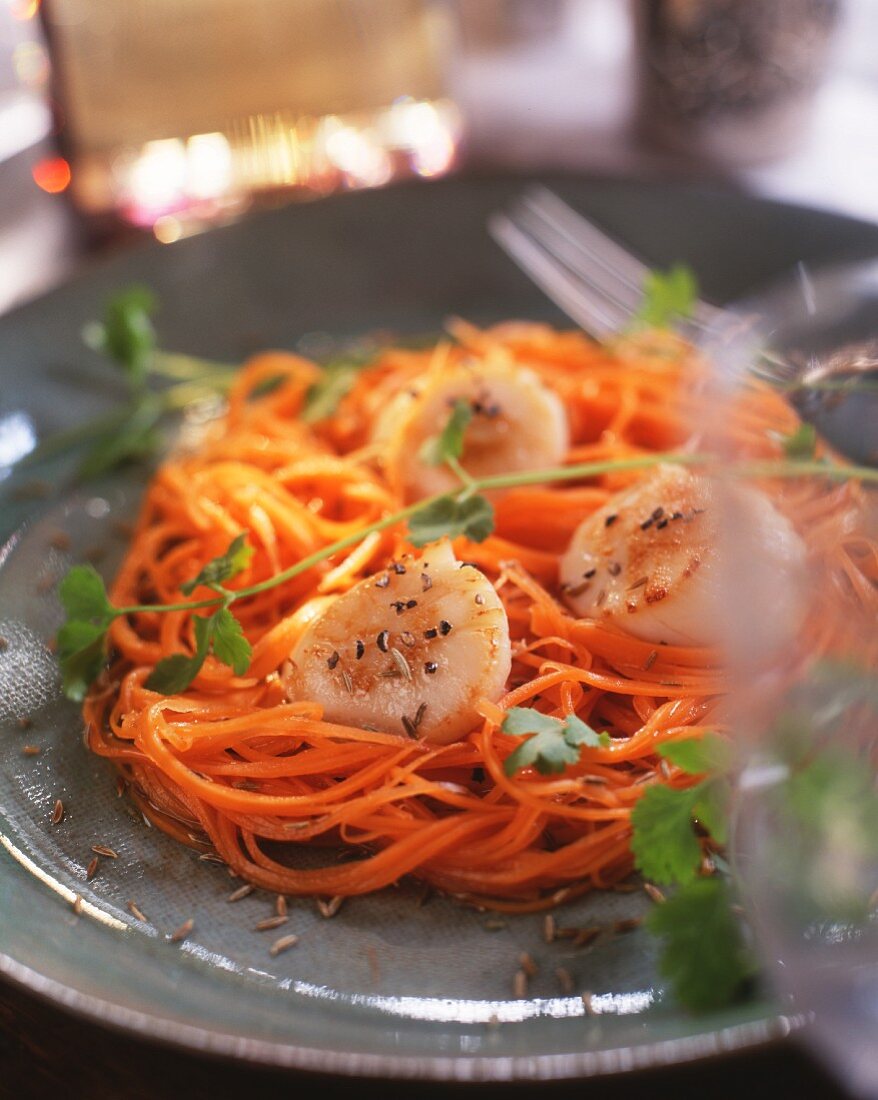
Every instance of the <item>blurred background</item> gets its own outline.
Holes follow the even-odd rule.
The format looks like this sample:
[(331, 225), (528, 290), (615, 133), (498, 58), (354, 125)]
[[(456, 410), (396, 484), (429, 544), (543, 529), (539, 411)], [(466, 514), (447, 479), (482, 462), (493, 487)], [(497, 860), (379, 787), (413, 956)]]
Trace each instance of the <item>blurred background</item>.
[(66, 276), (83, 257), (149, 235), (166, 244), (259, 206), (313, 199), (338, 190), (381, 186), (405, 177), (428, 179), (459, 171), (558, 168), (605, 174), (701, 178), (878, 221), (878, 0), (112, 0), (0, 0), (0, 311)]
[[(0, 314), (60, 282), (94, 257), (147, 240), (165, 246), (256, 209), (409, 180), (421, 186), (451, 173), (558, 170), (623, 177), (685, 179), (813, 206), (878, 224), (878, 0), (0, 0)], [(847, 1059), (868, 1014), (854, 1001), (856, 1015), (837, 1013), (834, 1039)], [(755, 803), (749, 848), (766, 853), (764, 824), (774, 807)], [(777, 893), (764, 863), (752, 858), (752, 893), (771, 901)], [(788, 968), (789, 985), (813, 980), (811, 944), (805, 966)], [(826, 299), (850, 304), (850, 283)], [(874, 1043), (862, 1041), (874, 1077)], [(781, 923), (770, 910), (761, 916), (768, 928)], [(832, 1095), (821, 1076), (814, 1095)], [(874, 984), (866, 989), (874, 1013)]]

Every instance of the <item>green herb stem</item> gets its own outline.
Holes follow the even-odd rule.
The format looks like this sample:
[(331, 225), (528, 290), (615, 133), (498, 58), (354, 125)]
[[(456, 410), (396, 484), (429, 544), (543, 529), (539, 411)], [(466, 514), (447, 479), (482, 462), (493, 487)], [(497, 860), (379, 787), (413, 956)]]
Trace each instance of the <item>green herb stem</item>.
[[(281, 572), (258, 583), (232, 592), (231, 596), (221, 595), (194, 602), (183, 602), (165, 605), (136, 605), (118, 609), (116, 615), (201, 609), (217, 605), (227, 600), (231, 603), (272, 589), (296, 577), (345, 549), (357, 544), (369, 535), (393, 527), (449, 495), (442, 493), (423, 499), (385, 516), (302, 559)], [(519, 472), (482, 478), (472, 478), (464, 491), (466, 495), (485, 491), (553, 481), (582, 479), (612, 472), (643, 469), (661, 464), (698, 465), (711, 461), (711, 457), (703, 454), (654, 454), (622, 459)], [(813, 474), (841, 479), (857, 479), (878, 481), (878, 469), (853, 466), (828, 466), (818, 462), (795, 461), (750, 463), (731, 469), (745, 475), (776, 477), (792, 477)]]
[(878, 467), (828, 464), (819, 460), (767, 460), (750, 462), (730, 467), (731, 471), (739, 476), (746, 476), (776, 478), (802, 477), (811, 475), (832, 480), (859, 480), (867, 482), (878, 483)]
[(166, 411), (178, 411), (200, 400), (222, 396), (229, 387), (229, 381), (222, 383), (201, 379), (177, 384), (157, 396)]
[(478, 492), (537, 484), (544, 482), (570, 480), (597, 476), (612, 472), (644, 469), (660, 464), (693, 465), (705, 464), (711, 460), (711, 456), (703, 454), (682, 454), (661, 453), (639, 456), (628, 459), (617, 459), (538, 470), (521, 471), (473, 480), (473, 489)]
[[(87, 442), (108, 434), (121, 427), (126, 423), (143, 398), (136, 397), (121, 406), (93, 419), (69, 429), (53, 434), (17, 463), (15, 468), (22, 469), (41, 463)], [(201, 377), (173, 385), (163, 392), (153, 395), (164, 412), (178, 411), (197, 401), (221, 395), (229, 388), (231, 376)]]
[(127, 403), (122, 406), (85, 423), (53, 434), (15, 464), (20, 469), (47, 460), (101, 434), (105, 433), (121, 425), (131, 413), (131, 404)]
[(466, 471), (457, 458), (452, 455), (448, 455), (445, 459), (446, 463), (456, 475), (465, 487), (472, 491), (477, 491), (476, 484), (476, 480)]
[(150, 365), (152, 373), (168, 378), (180, 380), (197, 380), (202, 381), (215, 380), (219, 384), (228, 386), (238, 370), (234, 365), (217, 362), (185, 354), (160, 351), (155, 351)]
[[(402, 522), (448, 495), (441, 493), (418, 501), (386, 516), (315, 552), (279, 573), (259, 583), (234, 591), (230, 602), (262, 593), (290, 580), (339, 552), (359, 543), (370, 534), (385, 530)], [(528, 471), (490, 478), (472, 479), (467, 489), (468, 493), (520, 484), (538, 483), (549, 480), (581, 478), (602, 474), (611, 470), (644, 468), (666, 461), (694, 463), (705, 461), (705, 456), (655, 455), (628, 460), (609, 461), (535, 471)], [(117, 614), (194, 610), (215, 605), (228, 598), (219, 596), (199, 601), (164, 605), (136, 605), (118, 609)]]

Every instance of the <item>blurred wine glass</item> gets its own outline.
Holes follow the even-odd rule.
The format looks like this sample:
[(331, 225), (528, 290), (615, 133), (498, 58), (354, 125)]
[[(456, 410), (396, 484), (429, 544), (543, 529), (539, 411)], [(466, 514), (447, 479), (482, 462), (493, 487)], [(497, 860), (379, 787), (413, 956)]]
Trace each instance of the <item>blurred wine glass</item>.
[(157, 238), (166, 244), (207, 222), (236, 214), (252, 203), (381, 185), (404, 176), (440, 176), (454, 165), (461, 119), (447, 87), (453, 27), (450, 9), (440, 0), (249, 0), (114, 0), (43, 0), (40, 10), (52, 61), (55, 102), (62, 117), (58, 136), (71, 173), (71, 194), (81, 210), (94, 216), (115, 213), (131, 224), (154, 228)]
[[(807, 1019), (802, 1036), (857, 1096), (878, 1097), (878, 598), (878, 491), (867, 484), (826, 477), (831, 455), (811, 454), (814, 442), (806, 428), (783, 441), (788, 457), (781, 478), (754, 467), (757, 483), (804, 535), (808, 551), (802, 570), (772, 570), (770, 557), (737, 519), (733, 485), (724, 499), (725, 635), (732, 688), (729, 721), (741, 754), (729, 850), (743, 909), (767, 981), (790, 1011)], [(727, 419), (745, 398), (744, 380), (765, 348), (785, 343), (784, 352), (822, 351), (878, 332), (878, 307), (867, 264), (803, 278), (760, 299), (760, 321), (726, 338), (718, 361), (727, 368), (716, 420)], [(810, 400), (849, 403), (856, 414), (845, 421), (850, 450), (866, 456), (874, 449), (875, 420), (864, 413), (873, 399), (868, 372), (859, 378), (863, 392), (828, 373), (816, 374)], [(765, 644), (776, 632), (778, 609), (792, 603), (799, 605), (799, 624), (779, 646)]]

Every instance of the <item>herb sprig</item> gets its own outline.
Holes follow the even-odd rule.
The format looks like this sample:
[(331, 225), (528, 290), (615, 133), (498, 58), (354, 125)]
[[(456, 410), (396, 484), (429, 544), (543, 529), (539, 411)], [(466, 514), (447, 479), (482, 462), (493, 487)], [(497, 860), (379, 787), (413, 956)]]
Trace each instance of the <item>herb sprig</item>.
[(677, 263), (664, 272), (657, 269), (652, 270), (646, 275), (643, 285), (643, 298), (635, 320), (643, 325), (656, 328), (669, 328), (679, 321), (688, 319), (692, 314), (697, 301), (698, 289), (696, 277), (688, 265)]
[[(76, 469), (79, 480), (90, 480), (128, 461), (148, 459), (160, 451), (164, 442), (162, 427), (165, 417), (200, 400), (223, 398), (227, 392), (238, 368), (195, 356), (161, 350), (153, 320), (157, 307), (156, 297), (148, 287), (134, 285), (113, 296), (106, 302), (102, 319), (85, 325), (81, 334), (86, 345), (101, 354), (113, 365), (126, 387), (126, 396), (119, 406), (86, 423), (50, 436), (18, 463), (18, 468), (26, 468), (77, 448), (86, 448)], [(320, 378), (306, 392), (301, 415), (304, 422), (313, 423), (332, 415), (343, 396), (352, 388), (357, 372), (372, 359), (372, 354), (350, 354), (327, 363)], [(262, 380), (248, 395), (253, 399), (266, 396), (283, 384), (286, 376), (279, 374)]]
[[(189, 595), (199, 586), (206, 586), (216, 594), (217, 606), (210, 616), (192, 616), (195, 645), (192, 655), (175, 654), (158, 662), (145, 683), (149, 689), (165, 694), (176, 694), (186, 689), (197, 676), (210, 652), (239, 676), (246, 673), (253, 652), (240, 624), (228, 608), (239, 594), (225, 588), (221, 582), (234, 578), (246, 568), (253, 551), (245, 542), (246, 533), (241, 533), (234, 539), (225, 553), (207, 563), (195, 578), (181, 585), (181, 591)], [(57, 636), (57, 642), (63, 689), (68, 698), (80, 702), (105, 665), (108, 633), (114, 619), (144, 609), (136, 607), (116, 607), (110, 600), (102, 579), (92, 565), (77, 565), (67, 573), (58, 592), (67, 617)], [(193, 604), (163, 605), (162, 610), (181, 610), (213, 604), (210, 600)]]
[(696, 1012), (727, 1005), (756, 969), (745, 944), (739, 921), (734, 915), (732, 891), (723, 875), (701, 875), (703, 847), (695, 828), (715, 846), (726, 843), (731, 786), (732, 753), (727, 741), (709, 733), (702, 738), (670, 742), (658, 748), (659, 754), (689, 776), (706, 776), (692, 786), (680, 787), (657, 784), (649, 787), (632, 810), (632, 848), (637, 868), (644, 876), (662, 884), (679, 887), (673, 896), (652, 911), (646, 926), (664, 942), (658, 963), (661, 974), (667, 977), (681, 1002)]
[[(253, 652), (231, 607), (238, 601), (283, 584), (377, 531), (406, 523), (409, 540), (418, 547), (446, 536), (482, 541), (494, 530), (494, 512), (485, 492), (522, 485), (593, 477), (619, 470), (644, 469), (659, 463), (704, 464), (709, 455), (663, 455), (474, 478), (460, 464), (472, 407), (457, 400), (442, 431), (422, 447), (420, 458), (431, 465), (445, 464), (457, 475), (461, 487), (402, 509), (326, 547), (264, 581), (231, 590), (224, 584), (246, 571), (253, 552), (243, 532), (179, 589), (187, 598), (203, 587), (210, 595), (169, 604), (115, 606), (92, 566), (73, 566), (59, 588), (67, 619), (56, 636), (66, 696), (80, 701), (106, 665), (109, 627), (116, 618), (143, 612), (192, 612), (192, 650), (159, 661), (146, 686), (165, 695), (186, 691), (210, 655), (240, 676), (246, 675)], [(655, 785), (647, 789), (632, 812), (632, 847), (638, 868), (648, 877), (678, 888), (648, 919), (648, 928), (664, 941), (659, 965), (683, 1003), (696, 1010), (712, 1008), (731, 1000), (754, 969), (732, 906), (733, 892), (724, 876), (701, 874), (705, 844), (720, 845), (726, 840), (731, 760), (725, 741), (709, 736), (662, 745), (658, 752), (687, 775), (704, 777), (686, 786)], [(86, 341), (109, 356), (126, 378), (130, 399), (95, 422), (51, 438), (24, 461), (28, 463), (94, 439), (80, 470), (84, 476), (98, 473), (126, 459), (150, 454), (160, 443), (161, 416), (200, 397), (225, 392), (233, 373), (229, 367), (158, 350), (152, 321), (155, 299), (144, 288), (133, 288), (109, 302), (103, 323), (87, 328)], [(503, 764), (507, 776), (531, 766), (541, 774), (558, 774), (580, 761), (582, 749), (607, 747), (609, 739), (572, 714), (558, 720), (529, 708), (512, 708), (503, 720), (502, 732), (523, 739)], [(781, 440), (787, 461), (744, 463), (736, 471), (751, 476), (878, 480), (876, 469), (828, 465), (814, 459), (814, 430), (805, 425)], [(692, 274), (679, 266), (649, 277), (640, 321), (662, 327), (690, 315), (696, 298)], [(306, 396), (303, 418), (311, 423), (331, 414), (353, 384), (359, 363), (333, 363)], [(792, 791), (798, 811), (814, 815), (810, 773), (804, 773)], [(172, 378), (177, 384), (157, 394), (147, 386), (153, 376)], [(272, 377), (253, 396), (269, 392), (283, 381)], [(837, 786), (847, 796), (850, 784)]]
[[(93, 420), (49, 437), (19, 462), (19, 468), (30, 466), (71, 450), (87, 445), (77, 470), (77, 476), (84, 480), (95, 477), (127, 461), (148, 458), (159, 451), (163, 443), (161, 420), (169, 413), (201, 400), (225, 394), (234, 376), (234, 367), (191, 356), (164, 352), (159, 349), (153, 319), (157, 306), (155, 295), (145, 286), (131, 286), (110, 298), (105, 305), (103, 319), (86, 324), (82, 334), (84, 343), (107, 358), (123, 381), (128, 393), (120, 406)], [(174, 384), (156, 388), (151, 383), (163, 379), (172, 379)]]
[(728, 756), (725, 743), (718, 737), (707, 735), (704, 739), (673, 742), (659, 747), (659, 754), (689, 775), (710, 773), (710, 777), (695, 784), (680, 788), (659, 784), (648, 787), (632, 811), (632, 848), (638, 868), (647, 877), (663, 885), (687, 884), (697, 877), (703, 849), (693, 829), (696, 821), (708, 831), (717, 843), (725, 843), (725, 816), (729, 794), (729, 784), (726, 776)]
[(420, 448), (419, 456), (427, 465), (434, 466), (457, 461), (463, 456), (466, 429), (473, 417), (472, 404), (463, 398), (458, 398), (453, 403), (447, 422), (439, 434), (428, 438)]
[[(68, 617), (57, 638), (64, 690), (70, 699), (81, 700), (104, 666), (107, 630), (115, 617), (143, 612), (194, 611), (210, 607), (214, 613), (200, 626), (195, 622), (196, 649), (186, 664), (174, 658), (173, 673), (155, 670), (150, 684), (157, 690), (179, 692), (191, 684), (209, 653), (235, 670), (244, 669), (244, 649), (231, 622), (229, 608), (237, 601), (277, 587), (361, 541), (370, 534), (406, 523), (408, 539), (417, 548), (444, 537), (484, 541), (494, 529), (494, 510), (485, 492), (530, 484), (591, 478), (612, 472), (650, 468), (658, 464), (703, 465), (710, 457), (698, 454), (659, 454), (474, 478), (461, 467), (454, 454), (462, 452), (462, 440), (445, 425), (436, 445), (437, 456), (444, 456), (461, 479), (460, 489), (435, 495), (388, 514), (369, 525), (326, 546), (266, 580), (232, 591), (219, 586), (219, 579), (229, 579), (246, 566), (245, 545), (236, 538), (225, 554), (209, 563), (180, 590), (189, 596), (200, 583), (215, 590), (211, 597), (195, 601), (118, 607), (111, 604), (98, 574), (89, 566), (73, 566), (62, 584), (61, 596)], [(828, 478), (878, 481), (878, 469), (826, 465), (820, 462), (749, 462), (738, 467), (739, 472), (781, 477), (818, 473)], [(85, 614), (80, 613), (80, 596), (86, 601)]]
[(504, 761), (505, 775), (512, 776), (524, 767), (533, 766), (541, 774), (562, 773), (567, 766), (579, 763), (582, 748), (605, 748), (611, 743), (607, 732), (598, 733), (574, 714), (567, 715), (564, 720), (545, 715), (532, 708), (515, 707), (508, 710), (501, 726), (502, 733), (526, 738)]
[(777, 440), (780, 444), (785, 456), (792, 461), (801, 460), (811, 460), (815, 457), (818, 439), (816, 430), (813, 425), (803, 421), (790, 433), (778, 435)]
[[(417, 547), (444, 537), (462, 536), (478, 543), (493, 531), (493, 509), (481, 493), (492, 489), (551, 481), (590, 478), (618, 470), (646, 469), (659, 463), (694, 464), (705, 461), (702, 455), (658, 454), (627, 459), (583, 464), (474, 479), (457, 491), (439, 494), (390, 513), (375, 522), (320, 549), (266, 580), (232, 590), (223, 588), (219, 581), (230, 579), (247, 565), (242, 556), (247, 549), (237, 536), (225, 553), (210, 562), (180, 590), (190, 595), (200, 583), (215, 590), (208, 598), (163, 604), (151, 604), (117, 607), (111, 603), (101, 578), (92, 566), (74, 565), (63, 580), (59, 593), (68, 618), (58, 634), (58, 649), (65, 695), (80, 702), (105, 663), (106, 633), (114, 618), (144, 612), (196, 611), (206, 608), (227, 611), (235, 602), (275, 588), (362, 541), (367, 535), (406, 523), (409, 540)], [(172, 681), (175, 692), (185, 690), (203, 663), (203, 659), (196, 665), (187, 666), (194, 674), (181, 688), (182, 670)], [(217, 651), (215, 623), (207, 635), (214, 656), (225, 663), (222, 647)], [(221, 626), (228, 622), (223, 616), (219, 621)]]

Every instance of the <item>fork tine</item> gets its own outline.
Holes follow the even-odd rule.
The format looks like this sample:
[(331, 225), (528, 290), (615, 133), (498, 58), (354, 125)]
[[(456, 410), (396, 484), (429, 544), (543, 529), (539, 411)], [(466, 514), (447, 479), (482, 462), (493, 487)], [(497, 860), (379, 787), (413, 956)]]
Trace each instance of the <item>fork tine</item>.
[(524, 193), (523, 200), (533, 212), (539, 216), (559, 234), (578, 247), (604, 270), (614, 276), (622, 286), (630, 289), (638, 295), (637, 304), (642, 293), (644, 279), (649, 273), (649, 268), (590, 221), (575, 211), (557, 195), (544, 186), (534, 186)]
[(609, 336), (623, 326), (629, 318), (621, 310), (597, 302), (591, 289), (583, 287), (582, 281), (561, 268), (556, 258), (506, 214), (494, 213), (488, 220), (488, 229), (493, 238), (565, 313), (579, 323), (584, 330), (598, 337)]
[(575, 237), (556, 222), (543, 208), (524, 199), (520, 205), (513, 208), (512, 216), (519, 225), (575, 277), (585, 284), (585, 292), (598, 296), (629, 318), (637, 312), (642, 300), (642, 282), (633, 282), (615, 270), (613, 264), (605, 259), (598, 249), (593, 250), (582, 236)]
[[(575, 211), (556, 194), (543, 186), (536, 186), (529, 189), (521, 199), (522, 206), (530, 212), (529, 229), (550, 250), (564, 256), (564, 263), (586, 283), (633, 314), (641, 302), (644, 283), (650, 269), (590, 221)], [(726, 312), (700, 300), (695, 305), (688, 327), (711, 328), (725, 318)]]

